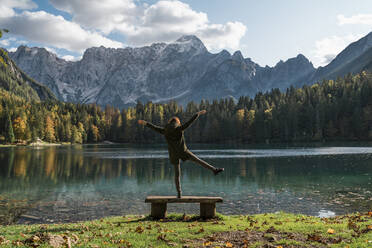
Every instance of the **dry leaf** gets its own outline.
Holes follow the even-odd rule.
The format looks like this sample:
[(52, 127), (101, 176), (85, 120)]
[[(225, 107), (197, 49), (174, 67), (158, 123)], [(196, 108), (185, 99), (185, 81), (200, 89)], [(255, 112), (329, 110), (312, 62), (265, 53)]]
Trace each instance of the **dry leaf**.
[(137, 229), (136, 227), (135, 232), (140, 233), (142, 233), (144, 230), (145, 229), (141, 226), (137, 226)]
[(167, 241), (166, 238), (166, 234), (160, 234), (157, 238), (157, 240)]
[(334, 229), (329, 228), (327, 231), (327, 233), (332, 234), (336, 233), (335, 232)]
[(70, 237), (67, 237), (67, 239), (66, 244), (68, 248), (71, 248), (72, 247), (71, 242), (71, 241)]
[(225, 247), (229, 247), (229, 248), (233, 247), (233, 244), (227, 241), (225, 244)]
[(211, 246), (212, 244), (213, 243), (209, 241), (205, 241), (204, 243), (203, 241), (203, 246)]
[(316, 234), (308, 234), (307, 240), (310, 241), (320, 241), (321, 240), (321, 236)]

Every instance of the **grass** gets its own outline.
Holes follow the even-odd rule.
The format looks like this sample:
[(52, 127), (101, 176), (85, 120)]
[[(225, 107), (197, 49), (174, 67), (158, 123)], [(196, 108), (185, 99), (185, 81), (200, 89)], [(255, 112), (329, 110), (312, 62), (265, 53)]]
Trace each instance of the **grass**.
[(351, 247), (372, 247), (372, 212), (360, 214), (358, 213), (330, 218), (321, 218), (309, 216), (282, 213), (239, 216), (228, 216), (218, 215), (216, 219), (205, 221), (199, 219), (195, 216), (172, 214), (163, 220), (156, 221), (144, 216), (132, 216), (110, 217), (98, 220), (77, 223), (21, 225), (0, 226), (0, 247), (26, 246), (33, 247), (66, 247), (70, 246), (75, 247)]

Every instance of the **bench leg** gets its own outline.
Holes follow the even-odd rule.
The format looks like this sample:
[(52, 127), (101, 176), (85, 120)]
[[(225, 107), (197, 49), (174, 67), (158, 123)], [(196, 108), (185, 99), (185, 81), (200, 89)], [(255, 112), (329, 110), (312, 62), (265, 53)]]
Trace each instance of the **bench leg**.
[(166, 214), (167, 207), (167, 203), (151, 203), (151, 217), (155, 218), (156, 219), (160, 219), (165, 218)]
[(216, 211), (216, 204), (214, 203), (200, 203), (200, 217), (205, 219), (210, 218), (211, 218), (215, 217)]

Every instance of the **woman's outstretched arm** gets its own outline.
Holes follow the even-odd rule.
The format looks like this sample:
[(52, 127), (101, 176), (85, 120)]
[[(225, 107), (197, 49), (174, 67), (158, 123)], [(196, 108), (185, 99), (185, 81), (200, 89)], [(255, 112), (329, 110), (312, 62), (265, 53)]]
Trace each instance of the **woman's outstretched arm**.
[(206, 112), (206, 110), (202, 110), (194, 114), (192, 118), (181, 126), (182, 130), (184, 130), (188, 128), (199, 116), (205, 114)]
[(152, 129), (157, 132), (161, 134), (164, 134), (164, 128), (157, 126), (149, 122), (142, 120), (138, 120), (138, 124), (143, 125)]

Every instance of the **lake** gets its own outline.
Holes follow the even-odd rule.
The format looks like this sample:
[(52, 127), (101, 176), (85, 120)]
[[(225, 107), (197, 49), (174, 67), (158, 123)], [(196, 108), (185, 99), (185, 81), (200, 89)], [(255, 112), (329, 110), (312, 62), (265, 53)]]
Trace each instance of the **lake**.
[[(176, 195), (173, 177), (173, 166), (169, 164), (166, 145), (75, 145), (73, 146), (38, 147), (18, 147), (0, 148), (0, 222), (5, 223), (52, 223), (94, 219), (113, 215), (148, 214), (151, 207), (143, 202), (147, 195)], [(293, 146), (247, 146), (207, 145), (193, 144), (189, 146), (194, 153), (217, 167), (224, 167), (225, 171), (217, 176), (192, 162), (182, 163), (182, 186), (184, 195), (197, 195), (220, 196), (224, 198), (224, 203), (217, 205), (217, 211), (226, 214), (251, 214), (282, 211), (325, 217), (358, 211), (367, 211), (372, 209), (372, 149), (369, 144), (327, 147), (314, 145), (305, 147)], [(200, 207), (196, 204), (168, 204), (168, 212), (198, 213)]]

